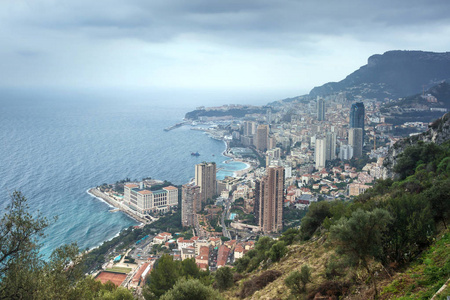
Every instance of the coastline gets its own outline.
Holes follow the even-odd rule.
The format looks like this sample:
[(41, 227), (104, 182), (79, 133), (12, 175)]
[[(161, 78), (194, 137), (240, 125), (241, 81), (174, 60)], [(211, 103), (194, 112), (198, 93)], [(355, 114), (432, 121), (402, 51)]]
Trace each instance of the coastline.
[(88, 194), (93, 197), (100, 201), (104, 202), (110, 206), (111, 208), (115, 208), (124, 213), (129, 217), (134, 220), (140, 223), (139, 225), (141, 225), (149, 223), (149, 221), (136, 215), (131, 212), (126, 208), (119, 202), (113, 199), (106, 194), (100, 191), (96, 188), (91, 188), (87, 190)]

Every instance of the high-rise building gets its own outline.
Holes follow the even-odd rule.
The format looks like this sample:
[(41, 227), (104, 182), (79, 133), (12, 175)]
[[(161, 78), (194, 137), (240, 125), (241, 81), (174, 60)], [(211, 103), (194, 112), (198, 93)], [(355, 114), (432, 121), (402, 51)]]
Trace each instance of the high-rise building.
[(353, 156), (353, 147), (349, 145), (341, 145), (340, 149), (339, 158), (342, 160), (348, 160), (352, 158)]
[(256, 133), (256, 139), (255, 146), (259, 151), (263, 151), (263, 152), (267, 150), (269, 137), (269, 126), (267, 125), (258, 125)]
[(326, 163), (327, 151), (327, 138), (323, 137), (319, 138), (316, 138), (315, 145), (315, 167), (318, 171), (319, 170), (325, 167)]
[(243, 128), (243, 135), (246, 136), (253, 136), (256, 132), (256, 123), (251, 121), (244, 121)]
[(352, 104), (350, 112), (350, 119), (349, 128), (361, 128), (364, 136), (364, 129), (365, 111), (364, 104), (361, 102), (357, 102)]
[(353, 149), (353, 157), (357, 158), (362, 156), (363, 140), (363, 129), (361, 128), (350, 128), (349, 130), (349, 134), (348, 143)]
[(323, 98), (317, 97), (317, 117), (318, 121), (324, 121), (325, 119), (325, 102)]
[(201, 198), (202, 203), (205, 203), (207, 199), (212, 199), (217, 193), (216, 169), (216, 165), (215, 162), (211, 162), (207, 163), (196, 164), (195, 171), (195, 185), (200, 186)]
[(328, 132), (326, 135), (326, 160), (332, 160), (336, 159), (336, 133), (332, 132)]
[(284, 167), (268, 167), (266, 170), (266, 174), (261, 180), (256, 182), (255, 213), (258, 224), (261, 229), (264, 233), (270, 233), (281, 232), (283, 225), (283, 215), (284, 193)]
[(202, 206), (201, 203), (200, 191), (200, 187), (193, 184), (186, 184), (182, 186), (182, 200), (181, 204), (182, 208), (182, 226), (186, 227), (190, 226), (194, 226), (194, 217), (197, 212), (201, 211)]

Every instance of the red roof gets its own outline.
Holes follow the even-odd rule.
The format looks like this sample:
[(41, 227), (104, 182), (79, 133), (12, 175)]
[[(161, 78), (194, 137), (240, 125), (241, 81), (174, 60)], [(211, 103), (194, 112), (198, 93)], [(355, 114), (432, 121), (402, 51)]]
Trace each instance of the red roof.
[(217, 266), (225, 266), (230, 252), (230, 250), (227, 246), (223, 245), (219, 248), (217, 259)]

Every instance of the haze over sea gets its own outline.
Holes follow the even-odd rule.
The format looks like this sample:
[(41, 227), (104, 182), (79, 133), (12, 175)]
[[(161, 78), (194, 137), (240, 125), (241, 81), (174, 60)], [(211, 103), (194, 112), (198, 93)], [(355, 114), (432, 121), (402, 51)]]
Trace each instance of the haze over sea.
[[(117, 91), (23, 90), (2, 89), (0, 93), (1, 116), (0, 121), (0, 210), (2, 215), (9, 200), (9, 195), (15, 190), (21, 191), (27, 199), (32, 212), (40, 211), (46, 217), (59, 216), (58, 220), (46, 230), (47, 237), (42, 240), (41, 253), (48, 256), (57, 246), (76, 241), (81, 249), (94, 247), (115, 236), (121, 230), (137, 223), (121, 212), (111, 213), (108, 205), (90, 196), (86, 191), (103, 183), (112, 183), (126, 178), (139, 179), (146, 177), (170, 181), (176, 184), (184, 184), (194, 176), (194, 165), (203, 161), (215, 161), (226, 170), (219, 172), (218, 177), (229, 175), (245, 166), (241, 163), (223, 164), (226, 158), (220, 154), (226, 149), (224, 143), (210, 138), (202, 132), (191, 130), (186, 126), (165, 133), (163, 129), (180, 121), (187, 112), (200, 105), (211, 106), (229, 103), (264, 104), (277, 98), (276, 94), (238, 93), (181, 91), (177, 90)], [(198, 150), (200, 157), (194, 157), (189, 154)]]

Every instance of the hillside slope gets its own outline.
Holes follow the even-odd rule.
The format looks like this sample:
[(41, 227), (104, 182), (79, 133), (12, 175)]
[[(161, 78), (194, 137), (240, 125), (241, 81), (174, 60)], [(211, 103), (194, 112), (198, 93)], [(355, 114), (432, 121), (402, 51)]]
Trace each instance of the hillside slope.
[(375, 98), (382, 99), (386, 97), (393, 98), (403, 97), (407, 95), (412, 95), (421, 92), (424, 86), (428, 88), (441, 82), (450, 79), (450, 52), (440, 53), (417, 51), (388, 51), (381, 55), (377, 54), (369, 57), (368, 64), (355, 71), (339, 82), (330, 82), (318, 87), (313, 88), (309, 95), (313, 97), (327, 95), (340, 92), (347, 92), (348, 96), (355, 95), (361, 95), (367, 98)]

